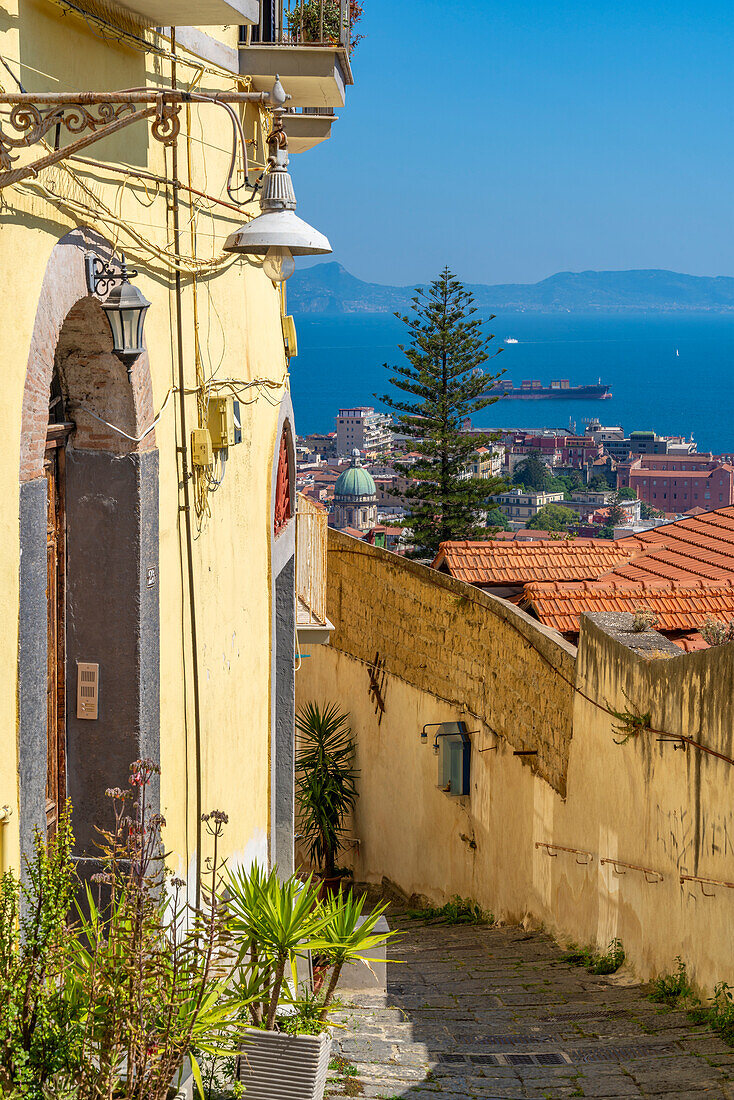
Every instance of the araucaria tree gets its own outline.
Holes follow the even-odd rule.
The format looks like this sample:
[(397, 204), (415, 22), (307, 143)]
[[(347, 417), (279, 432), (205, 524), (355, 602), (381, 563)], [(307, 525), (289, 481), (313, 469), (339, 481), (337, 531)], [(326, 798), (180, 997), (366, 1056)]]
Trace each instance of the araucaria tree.
[(504, 484), (495, 478), (471, 476), (471, 465), (477, 458), (477, 449), (491, 444), (491, 436), (465, 432), (463, 420), (499, 399), (486, 394), (503, 372), (491, 375), (480, 368), (503, 349), (490, 354), (489, 345), (493, 337), (482, 332), (482, 321), (475, 317), (474, 299), (447, 267), (426, 291), (417, 289), (410, 316), (396, 315), (407, 326), (410, 343), (399, 346), (409, 363), (392, 367), (391, 384), (408, 396), (404, 400), (386, 394), (380, 400), (395, 412), (395, 429), (414, 441), (412, 449), (420, 455), (414, 465), (396, 464), (396, 468), (409, 479), (405, 494), (408, 506), (408, 522), (418, 551), (435, 553), (442, 541), (486, 538), (486, 530), (481, 526), (482, 514), (489, 505), (489, 496), (502, 490)]

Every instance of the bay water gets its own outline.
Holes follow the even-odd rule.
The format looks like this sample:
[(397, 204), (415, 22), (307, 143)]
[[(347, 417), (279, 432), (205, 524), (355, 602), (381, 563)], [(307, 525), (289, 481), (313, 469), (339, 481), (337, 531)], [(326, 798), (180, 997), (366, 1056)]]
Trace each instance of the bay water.
[[(505, 369), (504, 377), (517, 385), (524, 379), (537, 379), (547, 386), (552, 379), (569, 378), (571, 385), (609, 384), (613, 397), (605, 400), (522, 400), (502, 399), (474, 416), (475, 427), (518, 429), (568, 428), (570, 421), (582, 433), (585, 419), (596, 417), (605, 425), (622, 425), (626, 431), (652, 429), (659, 433), (693, 436), (700, 451), (734, 453), (734, 314), (699, 313), (609, 314), (545, 314), (524, 312), (499, 315), (487, 328), (497, 335), (490, 347), (504, 349), (497, 359), (484, 365), (485, 372)], [(338, 408), (381, 403), (374, 397), (390, 391), (388, 370), (382, 365), (406, 362), (397, 345), (406, 340), (406, 327), (391, 314), (297, 314), (298, 357), (291, 361), (291, 382), (298, 434), (333, 431)]]

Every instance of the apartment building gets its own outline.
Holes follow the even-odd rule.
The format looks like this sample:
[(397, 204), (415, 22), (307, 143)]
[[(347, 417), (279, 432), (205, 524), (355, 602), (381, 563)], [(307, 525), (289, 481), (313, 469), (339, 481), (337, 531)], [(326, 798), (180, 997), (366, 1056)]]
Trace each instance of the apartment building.
[(710, 510), (734, 504), (734, 466), (720, 457), (709, 454), (680, 456), (667, 454), (642, 456), (631, 462), (620, 465), (618, 469), (618, 486), (632, 488), (641, 501), (663, 512), (683, 513), (695, 508)]
[(351, 455), (355, 449), (368, 456), (383, 454), (390, 449), (392, 442), (391, 418), (385, 414), (379, 413), (372, 407), (365, 406), (340, 409), (336, 419), (336, 449), (339, 456)]

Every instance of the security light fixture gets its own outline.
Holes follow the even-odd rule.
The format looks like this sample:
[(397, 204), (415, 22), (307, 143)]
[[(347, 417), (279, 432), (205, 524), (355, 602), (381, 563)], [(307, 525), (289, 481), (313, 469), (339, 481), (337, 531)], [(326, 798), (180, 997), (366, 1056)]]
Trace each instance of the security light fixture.
[(128, 270), (124, 255), (121, 255), (119, 269), (93, 256), (87, 256), (87, 279), (90, 292), (100, 299), (100, 303), (109, 323), (113, 339), (113, 351), (126, 367), (130, 379), (132, 366), (144, 351), (143, 330), (146, 313), (151, 304), (137, 287), (129, 281), (138, 274), (136, 270)]
[(263, 271), (276, 284), (288, 279), (295, 269), (294, 256), (327, 254), (333, 251), (327, 238), (295, 214), (296, 200), (293, 185), (288, 170), (287, 136), (283, 128), (282, 110), (275, 110), (273, 128), (268, 138), (269, 156), (260, 202), (261, 213), (229, 236), (224, 244), (224, 251), (255, 257), (263, 256)]

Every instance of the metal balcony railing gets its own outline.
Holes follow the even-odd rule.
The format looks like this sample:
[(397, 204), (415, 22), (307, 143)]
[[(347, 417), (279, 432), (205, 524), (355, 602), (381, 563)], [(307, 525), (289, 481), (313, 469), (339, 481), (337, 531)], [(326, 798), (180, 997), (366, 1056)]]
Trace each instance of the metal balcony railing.
[(351, 8), (350, 0), (266, 0), (262, 3), (259, 24), (250, 28), (242, 28), (244, 43), (292, 46), (337, 46), (342, 48), (350, 55), (352, 48)]
[(297, 615), (299, 625), (314, 624), (322, 625), (327, 624), (326, 605), (328, 514), (303, 495), (298, 494), (296, 521), (296, 581)]

